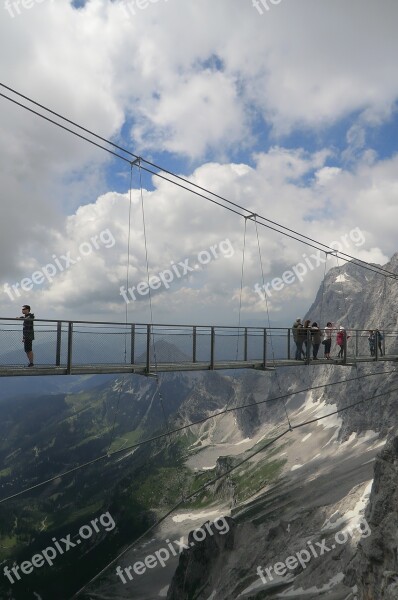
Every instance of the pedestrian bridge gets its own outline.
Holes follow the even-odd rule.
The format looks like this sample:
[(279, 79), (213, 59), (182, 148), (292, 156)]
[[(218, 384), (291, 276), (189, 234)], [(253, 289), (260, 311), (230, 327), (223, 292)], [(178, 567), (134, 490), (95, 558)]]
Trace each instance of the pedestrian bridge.
[(318, 360), (313, 360), (311, 342), (308, 333), (307, 355), (302, 361), (295, 360), (295, 346), (291, 328), (235, 327), (211, 325), (170, 325), (127, 323), (47, 320), (39, 319), (34, 320), (35, 338), (33, 345), (35, 367), (28, 368), (22, 341), (22, 323), (20, 319), (0, 318), (0, 377), (124, 373), (136, 373), (149, 376), (160, 372), (244, 369), (273, 370), (278, 367), (331, 364), (351, 366), (358, 362), (398, 361), (397, 332), (384, 330), (381, 350), (377, 348), (374, 356), (370, 355), (367, 330), (346, 330), (349, 337), (342, 359), (337, 359), (338, 347), (336, 347), (334, 333), (331, 353), (334, 358), (330, 360), (323, 359), (323, 345), (319, 350)]

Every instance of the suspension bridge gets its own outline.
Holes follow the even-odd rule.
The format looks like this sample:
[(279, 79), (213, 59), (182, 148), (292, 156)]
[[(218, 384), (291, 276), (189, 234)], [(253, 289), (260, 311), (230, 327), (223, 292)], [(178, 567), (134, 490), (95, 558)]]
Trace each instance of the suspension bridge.
[(133, 373), (150, 376), (159, 372), (221, 370), (240, 369), (274, 370), (279, 367), (333, 364), (344, 366), (352, 366), (359, 362), (398, 361), (398, 332), (384, 330), (381, 350), (376, 346), (374, 356), (370, 355), (367, 330), (347, 329), (348, 340), (344, 345), (342, 358), (337, 358), (338, 347), (332, 347), (332, 360), (323, 359), (323, 345), (320, 346), (318, 359), (313, 359), (311, 338), (309, 331), (305, 357), (299, 360), (295, 359), (295, 345), (291, 328), (240, 327), (209, 325), (171, 325), (82, 321), (35, 320), (34, 367), (27, 369), (22, 340), (22, 322), (18, 319), (0, 318), (0, 377), (58, 375)]

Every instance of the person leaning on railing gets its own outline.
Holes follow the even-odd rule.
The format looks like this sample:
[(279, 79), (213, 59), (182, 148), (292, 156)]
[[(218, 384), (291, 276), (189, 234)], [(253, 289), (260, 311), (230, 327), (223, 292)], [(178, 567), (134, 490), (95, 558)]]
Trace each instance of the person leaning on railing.
[(337, 358), (343, 358), (344, 356), (344, 345), (348, 340), (351, 336), (347, 335), (347, 333), (344, 327), (340, 325), (336, 338), (336, 342), (340, 349)]

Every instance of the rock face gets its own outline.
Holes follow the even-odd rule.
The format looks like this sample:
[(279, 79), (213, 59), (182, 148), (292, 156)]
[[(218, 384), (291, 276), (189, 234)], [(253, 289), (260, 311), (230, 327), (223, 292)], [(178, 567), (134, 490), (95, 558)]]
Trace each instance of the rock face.
[[(188, 540), (189, 549), (184, 550), (180, 557), (180, 561), (167, 595), (167, 600), (179, 600), (197, 597), (198, 593), (204, 594), (203, 598), (210, 596), (212, 588), (217, 581), (219, 573), (222, 569), (222, 562), (226, 560), (226, 557), (234, 547), (234, 536), (235, 524), (232, 518), (226, 517), (213, 523), (206, 522), (199, 530), (203, 532), (198, 536), (197, 531), (190, 533)], [(204, 537), (203, 541), (197, 541)]]
[(358, 590), (358, 600), (396, 600), (398, 596), (398, 557), (397, 553), (398, 537), (398, 435), (394, 434), (389, 440), (376, 461), (374, 480), (369, 503), (366, 513), (367, 519), (372, 532), (371, 536), (361, 541), (358, 546), (357, 553), (348, 570), (346, 581), (350, 584), (356, 583)]
[[(237, 598), (251, 600), (273, 600), (284, 597), (309, 600), (398, 600), (398, 438), (396, 434), (398, 422), (395, 399), (398, 387), (394, 362), (380, 362), (343, 367), (328, 365), (281, 369), (271, 374), (243, 376), (241, 398), (254, 397), (256, 402), (277, 397), (286, 392), (298, 392), (286, 399), (286, 408), (293, 426), (339, 410), (345, 410), (336, 417), (317, 422), (292, 432), (273, 446), (274, 457), (284, 456), (286, 462), (282, 476), (270, 485), (264, 484), (253, 497), (240, 505), (231, 504), (234, 521), (233, 550), (218, 545), (216, 561), (211, 559), (215, 550), (213, 546), (190, 550), (183, 556), (169, 591), (168, 599), (229, 600)], [(398, 285), (396, 281), (348, 263), (329, 271), (306, 317), (324, 326), (328, 320), (347, 328), (364, 330), (357, 340), (351, 338), (351, 353), (357, 342), (362, 354), (368, 352), (367, 329), (397, 330)], [(282, 402), (259, 403), (257, 410), (245, 415), (245, 423), (239, 423), (241, 431), (258, 442), (257, 431), (268, 440), (287, 425)], [(325, 543), (329, 549), (303, 565), (291, 558), (311, 547), (318, 549)], [(398, 340), (393, 334), (386, 339), (386, 353), (398, 354)], [(398, 274), (398, 253), (383, 268)], [(329, 386), (300, 393), (314, 386)], [(275, 565), (282, 575), (275, 577)], [(381, 452), (388, 436), (391, 441)], [(249, 461), (247, 475), (254, 466)], [(267, 454), (262, 452), (261, 458), (267, 460)], [(357, 401), (356, 407), (345, 409)]]

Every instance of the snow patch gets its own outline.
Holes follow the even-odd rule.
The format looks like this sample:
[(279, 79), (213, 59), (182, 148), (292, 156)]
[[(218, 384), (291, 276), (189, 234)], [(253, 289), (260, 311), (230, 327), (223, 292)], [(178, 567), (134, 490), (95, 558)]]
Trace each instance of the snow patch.
[[(358, 446), (367, 442), (374, 440), (374, 439), (379, 437), (379, 433), (376, 432), (372, 430), (367, 430), (362, 436), (358, 437), (357, 444), (356, 442), (355, 446)], [(383, 440), (383, 446), (385, 442)]]
[(351, 529), (355, 528), (359, 529), (358, 524), (362, 521), (365, 510), (368, 503), (373, 482), (372, 478), (367, 484), (361, 497), (353, 509), (349, 511), (335, 521), (331, 521), (338, 514), (338, 511), (332, 514), (330, 518), (326, 519), (321, 528), (321, 532), (324, 532), (328, 530), (335, 530), (341, 525), (349, 525)]
[(303, 465), (299, 464), (300, 465), (294, 465), (292, 468), (291, 466), (291, 471), (294, 471), (303, 467)]
[(322, 593), (329, 591), (344, 580), (344, 573), (340, 572), (328, 581), (329, 582), (320, 587), (314, 586), (305, 590), (303, 588), (299, 588), (285, 591), (280, 594), (280, 597), (300, 597), (300, 598), (304, 595), (310, 595)]
[(282, 577), (275, 574), (272, 582), (268, 582), (264, 583), (262, 582), (261, 578), (255, 580), (250, 586), (245, 589), (239, 594), (238, 598), (245, 596), (250, 593), (256, 591), (269, 589), (270, 590), (278, 586), (281, 582), (285, 583), (289, 583), (291, 581), (295, 578), (292, 573), (288, 573), (287, 577)]
[(167, 597), (167, 593), (169, 588), (169, 585), (166, 586), (160, 590), (159, 595), (159, 597), (165, 598)]
[(241, 440), (241, 441), (234, 444), (236, 446), (237, 446), (248, 443), (252, 441), (251, 438), (247, 438), (243, 440)]
[(189, 520), (196, 521), (194, 520), (204, 519), (221, 514), (219, 510), (215, 510), (213, 511), (204, 512), (196, 513), (191, 512), (189, 513), (181, 513), (176, 515), (172, 517), (173, 522), (180, 523)]
[(321, 456), (321, 453), (317, 453), (311, 460), (313, 461), (314, 460)]
[(344, 282), (348, 281), (349, 277), (346, 272), (342, 274), (338, 275), (335, 280), (335, 283)]

